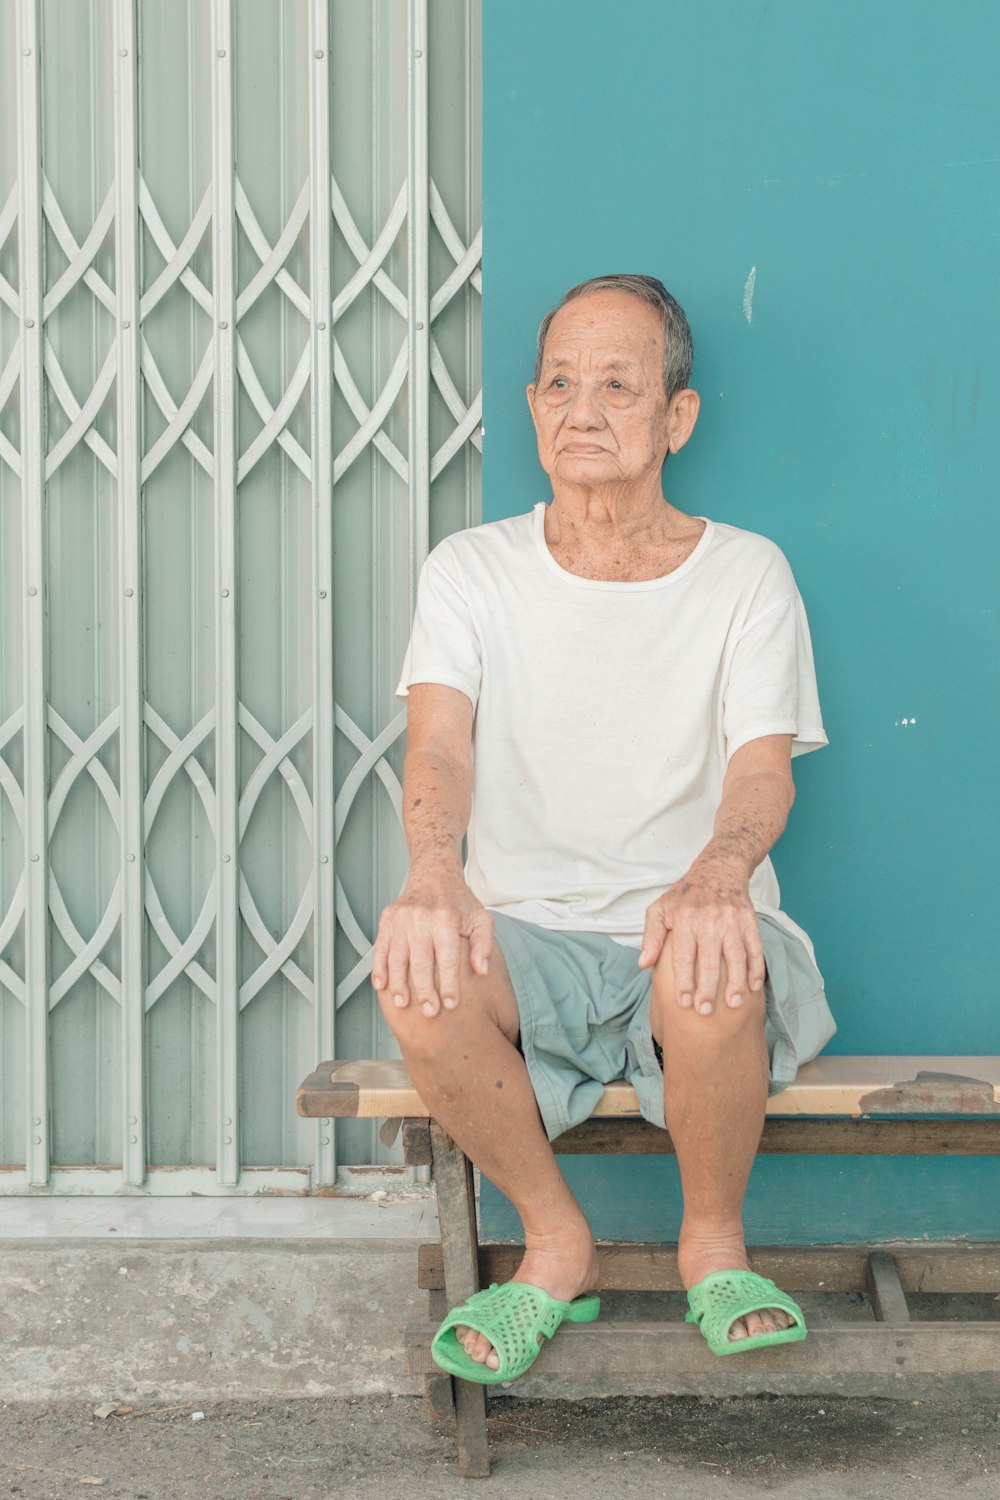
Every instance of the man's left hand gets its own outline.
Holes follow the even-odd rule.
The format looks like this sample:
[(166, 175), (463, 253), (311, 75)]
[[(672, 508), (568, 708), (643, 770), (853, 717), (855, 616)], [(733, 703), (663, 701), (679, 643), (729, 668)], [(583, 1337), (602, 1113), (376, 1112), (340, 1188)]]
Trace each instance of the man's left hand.
[(707, 1015), (713, 1011), (724, 964), (725, 970), (725, 1003), (732, 1008), (742, 1004), (747, 993), (763, 988), (766, 970), (756, 914), (749, 897), (745, 873), (723, 865), (707, 864), (693, 869), (647, 908), (639, 966), (653, 968), (662, 953), (668, 934), (672, 934), (672, 961), (678, 1004)]

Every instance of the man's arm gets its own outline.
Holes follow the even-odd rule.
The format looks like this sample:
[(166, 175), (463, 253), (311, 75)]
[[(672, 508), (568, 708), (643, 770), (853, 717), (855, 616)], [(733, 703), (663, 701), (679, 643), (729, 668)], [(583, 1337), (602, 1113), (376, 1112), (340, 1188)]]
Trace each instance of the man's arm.
[(461, 849), (471, 810), (473, 778), (472, 742), (473, 704), (463, 692), (438, 684), (422, 683), (411, 686), (408, 698), (408, 742), (403, 781), (403, 823), (411, 858), (409, 877), (402, 895), (383, 911), (373, 951), (372, 984), (377, 991), (389, 990), (397, 1007), (408, 1005), (411, 983), (422, 1012), (430, 1017), (458, 1003), (462, 937), (470, 938), (470, 961), (475, 972), (486, 975), (492, 942), (493, 920), (468, 888), (464, 878)]
[(747, 990), (760, 990), (765, 980), (765, 964), (756, 916), (748, 890), (751, 875), (783, 832), (794, 797), (791, 763), (791, 734), (757, 738), (735, 752), (727, 769), (712, 838), (685, 876), (647, 909), (640, 967), (651, 967), (658, 959), (669, 931), (673, 933), (673, 963), (678, 1003), (708, 1013), (713, 1007), (723, 961), (726, 967), (725, 1001), (730, 1007), (741, 1004)]

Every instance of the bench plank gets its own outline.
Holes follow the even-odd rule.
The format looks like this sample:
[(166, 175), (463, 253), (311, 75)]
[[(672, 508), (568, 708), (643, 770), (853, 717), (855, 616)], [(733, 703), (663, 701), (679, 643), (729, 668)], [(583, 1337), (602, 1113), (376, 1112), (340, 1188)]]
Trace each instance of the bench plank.
[[(1000, 1243), (963, 1247), (896, 1245), (878, 1247), (894, 1258), (904, 1293), (977, 1293), (1000, 1294)], [(809, 1247), (750, 1247), (752, 1267), (790, 1292), (867, 1292), (869, 1251), (865, 1246), (833, 1246)], [(678, 1292), (684, 1290), (677, 1271), (676, 1246), (655, 1244), (598, 1244), (602, 1288), (607, 1291)], [(519, 1244), (486, 1244), (479, 1247), (480, 1285), (509, 1281), (524, 1255), (524, 1246)], [(434, 1291), (445, 1287), (440, 1246), (426, 1243), (418, 1249), (418, 1288)], [(994, 1325), (999, 1345), (1000, 1325)]]
[[(950, 1114), (1000, 1116), (1000, 1056), (823, 1056), (803, 1066), (793, 1084), (768, 1100), (767, 1113), (774, 1118), (807, 1115), (832, 1116)], [(299, 1115), (322, 1118), (428, 1118), (429, 1114), (400, 1059), (323, 1062), (299, 1087), (296, 1102)], [(633, 1087), (621, 1080), (608, 1084), (592, 1118), (640, 1118), (638, 1103)]]
[[(556, 1338), (544, 1346), (530, 1374), (512, 1388), (519, 1392), (534, 1375), (586, 1376), (589, 1372), (626, 1377), (688, 1375), (702, 1376), (701, 1390), (708, 1392), (721, 1364), (760, 1380), (760, 1391), (768, 1391), (768, 1376), (787, 1374), (829, 1377), (871, 1374), (889, 1376), (904, 1390), (911, 1375), (928, 1374), (936, 1376), (977, 1374), (991, 1377), (991, 1388), (1000, 1392), (1000, 1340), (995, 1322), (937, 1323), (933, 1322), (812, 1324), (806, 1341), (719, 1359), (691, 1326), (677, 1323), (603, 1319), (592, 1325), (564, 1325)], [(436, 1327), (430, 1323), (407, 1330), (408, 1361), (411, 1373), (422, 1374), (430, 1362), (429, 1345)]]
[[(1000, 1121), (997, 1117), (938, 1120), (878, 1118), (819, 1119), (808, 1116), (766, 1119), (757, 1154), (793, 1154), (987, 1156), (1000, 1155)], [(669, 1133), (641, 1120), (592, 1119), (553, 1140), (556, 1156), (584, 1154), (673, 1154), (674, 1147)], [(408, 1119), (402, 1125), (403, 1159), (407, 1166), (428, 1166), (431, 1161), (428, 1119)]]
[[(826, 1119), (802, 1115), (767, 1118), (757, 1150), (758, 1154), (937, 1155), (1000, 1155), (1000, 1115), (942, 1120), (917, 1120), (897, 1118), (863, 1118)], [(592, 1118), (552, 1141), (556, 1155), (597, 1154), (675, 1154), (670, 1134), (643, 1120), (601, 1119)]]
[(325, 1061), (300, 1085), (296, 1097), (297, 1113), (310, 1118), (385, 1118), (428, 1117), (428, 1111), (411, 1083), (405, 1063), (398, 1059)]

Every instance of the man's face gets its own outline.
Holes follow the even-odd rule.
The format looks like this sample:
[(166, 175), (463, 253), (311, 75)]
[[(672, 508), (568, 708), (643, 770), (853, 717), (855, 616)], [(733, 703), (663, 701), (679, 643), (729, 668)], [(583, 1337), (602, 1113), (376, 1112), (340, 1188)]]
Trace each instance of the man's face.
[(659, 310), (630, 294), (615, 290), (602, 290), (577, 297), (556, 313), (547, 332), (539, 381), (526, 391), (537, 435), (540, 463), (549, 475), (569, 483), (593, 485), (630, 483), (658, 473), (668, 451), (675, 451), (686, 441), (697, 413), (697, 398), (692, 391), (680, 392), (668, 403), (663, 380), (664, 337)]

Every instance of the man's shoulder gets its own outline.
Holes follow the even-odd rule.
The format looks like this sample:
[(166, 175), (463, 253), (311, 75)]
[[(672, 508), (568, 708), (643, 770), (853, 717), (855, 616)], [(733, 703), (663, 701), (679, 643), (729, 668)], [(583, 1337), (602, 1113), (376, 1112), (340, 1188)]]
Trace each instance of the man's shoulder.
[(775, 558), (784, 558), (784, 554), (778, 544), (763, 534), (727, 523), (713, 520), (711, 523), (716, 544), (733, 554), (766, 561)]
[(728, 571), (742, 573), (748, 577), (759, 578), (767, 576), (792, 582), (791, 568), (781, 547), (770, 538), (759, 533), (722, 522), (712, 521), (713, 534), (711, 551), (720, 566)]
[(440, 541), (433, 549), (431, 557), (439, 564), (463, 570), (485, 565), (494, 567), (500, 553), (529, 555), (533, 549), (532, 512), (485, 523), (451, 533)]

